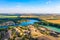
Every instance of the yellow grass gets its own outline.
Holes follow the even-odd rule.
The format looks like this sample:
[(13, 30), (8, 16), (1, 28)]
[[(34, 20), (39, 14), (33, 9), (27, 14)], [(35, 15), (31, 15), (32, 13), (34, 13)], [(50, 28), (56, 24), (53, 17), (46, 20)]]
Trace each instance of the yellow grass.
[(60, 24), (60, 20), (45, 20), (45, 21), (56, 24)]

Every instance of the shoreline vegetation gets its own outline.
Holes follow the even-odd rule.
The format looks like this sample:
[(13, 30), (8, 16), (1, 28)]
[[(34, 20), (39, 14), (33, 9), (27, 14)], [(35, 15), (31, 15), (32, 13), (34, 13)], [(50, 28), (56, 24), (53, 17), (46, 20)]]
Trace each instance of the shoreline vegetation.
[[(20, 16), (14, 16), (12, 17), (12, 16), (9, 17), (9, 16), (7, 17), (0, 16), (0, 17), (3, 17), (3, 18), (0, 18), (0, 19), (2, 19), (2, 20), (0, 20), (1, 23), (0, 23), (0, 27), (7, 26), (8, 28), (6, 28), (4, 29), (4, 28), (0, 28), (0, 38), (1, 40), (5, 40), (6, 38), (7, 40), (42, 40), (43, 39), (43, 40), (60, 40), (60, 33), (56, 32), (47, 28), (44, 27), (40, 25), (52, 26), (52, 27), (60, 28), (60, 24), (59, 23), (58, 24), (53, 23), (53, 22), (56, 22), (54, 21), (52, 22), (51, 20), (57, 20), (58, 21), (58, 19), (43, 19), (43, 18), (36, 18), (34, 15), (32, 18), (30, 15), (29, 17), (26, 16), (26, 17), (22, 17), (20, 18)], [(35, 22), (35, 23), (27, 26), (18, 26), (18, 24), (22, 23), (22, 22), (29, 22), (29, 20), (26, 20), (26, 19), (37, 19), (39, 22)], [(41, 17), (41, 16), (40, 16)], [(29, 17), (30, 17), (30, 18)], [(4, 19), (4, 20), (3, 20)], [(49, 21), (50, 20), (50, 21)], [(15, 25), (16, 24), (16, 25)]]

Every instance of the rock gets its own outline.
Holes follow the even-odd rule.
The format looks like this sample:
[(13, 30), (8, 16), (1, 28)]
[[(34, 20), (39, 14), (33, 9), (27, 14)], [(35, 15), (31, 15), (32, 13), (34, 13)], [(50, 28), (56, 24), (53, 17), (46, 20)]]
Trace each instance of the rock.
[(12, 21), (7, 21), (9, 22), (5, 22), (0, 25), (2, 26), (9, 26), (14, 25), (16, 24)]

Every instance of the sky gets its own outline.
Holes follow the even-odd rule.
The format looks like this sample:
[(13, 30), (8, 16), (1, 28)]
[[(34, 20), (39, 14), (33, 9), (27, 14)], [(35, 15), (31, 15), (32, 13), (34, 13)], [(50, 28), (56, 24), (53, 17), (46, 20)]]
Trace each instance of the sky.
[(60, 13), (60, 0), (0, 0), (0, 13)]

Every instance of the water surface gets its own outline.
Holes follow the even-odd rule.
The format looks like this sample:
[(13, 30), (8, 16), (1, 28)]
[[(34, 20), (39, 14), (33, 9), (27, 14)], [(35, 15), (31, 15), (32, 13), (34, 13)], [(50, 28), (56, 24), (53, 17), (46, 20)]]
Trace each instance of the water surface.
[(60, 33), (60, 28), (55, 27), (51, 26), (47, 26), (41, 25), (44, 27), (49, 29)]
[(30, 21), (23, 22), (19, 25), (21, 26), (27, 26), (35, 23), (36, 22), (40, 22), (38, 20), (32, 19), (26, 19)]

